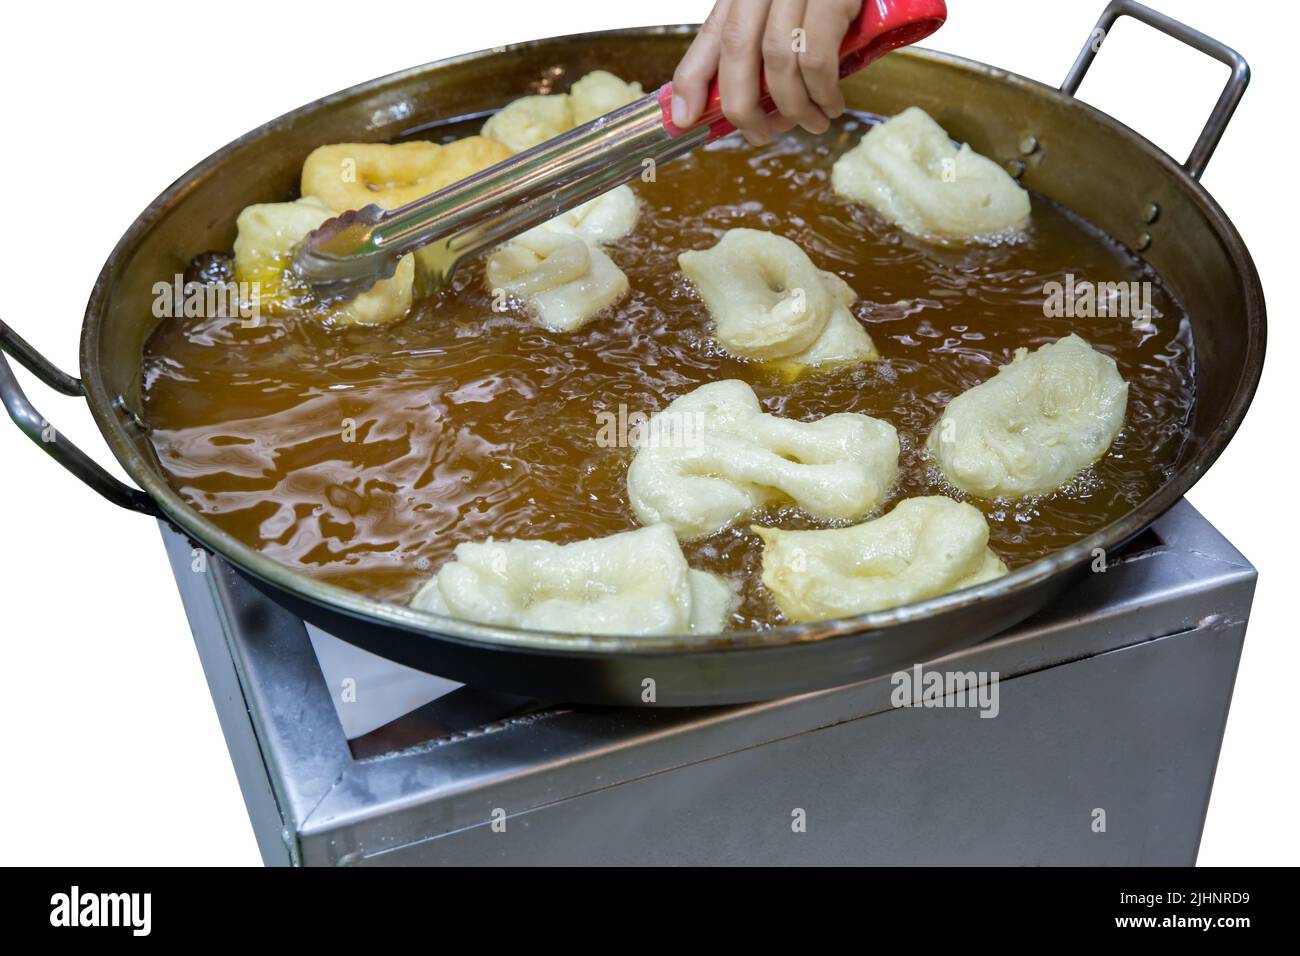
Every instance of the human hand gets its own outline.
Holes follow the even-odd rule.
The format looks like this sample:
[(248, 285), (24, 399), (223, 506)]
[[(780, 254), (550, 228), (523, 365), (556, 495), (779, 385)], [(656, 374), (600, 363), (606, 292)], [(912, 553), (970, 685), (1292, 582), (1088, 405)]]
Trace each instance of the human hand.
[[(704, 111), (711, 79), (718, 76), (723, 114), (753, 145), (765, 144), (775, 132), (783, 132), (798, 124), (813, 134), (825, 132), (846, 107), (839, 86), (839, 49), (848, 28), (861, 9), (862, 0), (718, 0), (673, 76), (672, 120), (677, 127), (691, 126)], [(760, 79), (764, 79), (778, 112), (769, 116), (760, 106)]]

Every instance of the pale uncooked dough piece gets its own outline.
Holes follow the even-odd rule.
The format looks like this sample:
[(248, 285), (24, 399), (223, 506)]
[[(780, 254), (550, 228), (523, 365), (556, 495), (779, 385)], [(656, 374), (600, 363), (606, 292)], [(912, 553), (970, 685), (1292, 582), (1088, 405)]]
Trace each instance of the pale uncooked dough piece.
[(414, 608), (485, 624), (587, 634), (707, 634), (721, 631), (736, 601), (736, 589), (721, 577), (689, 568), (676, 538), (668, 526), (659, 525), (563, 545), (541, 540), (486, 541), (458, 545), (453, 559), (425, 583), (410, 602)]
[(351, 300), (325, 308), (313, 303), (308, 287), (289, 272), (295, 247), (311, 232), (337, 213), (316, 197), (304, 197), (293, 202), (257, 204), (245, 208), (237, 218), (237, 235), (234, 245), (236, 282), (252, 284), (258, 309), (271, 314), (285, 314), (304, 307), (311, 316), (323, 315), (328, 324), (347, 325), (377, 325), (391, 323), (403, 317), (412, 304), (415, 259), (410, 255), (402, 257), (393, 277), (376, 283), (370, 290)]
[(906, 499), (884, 516), (851, 527), (806, 531), (753, 527), (763, 540), (762, 580), (785, 615), (793, 621), (818, 621), (876, 611), (930, 598), (1007, 574), (1006, 566), (988, 546), (989, 532), (984, 515), (974, 506), (942, 496)]
[(571, 103), (567, 94), (528, 95), (511, 102), (487, 120), (481, 131), (482, 135), (501, 143), (513, 153), (518, 153), (559, 135), (574, 126)]
[(741, 380), (728, 380), (704, 385), (677, 399), (649, 421), (643, 433), (648, 437), (637, 450), (627, 474), (628, 503), (643, 524), (669, 523), (682, 539), (705, 535), (734, 523), (766, 505), (789, 500), (817, 519), (854, 519), (870, 513), (887, 494), (898, 472), (899, 442), (893, 425), (861, 414), (836, 413), (808, 424), (763, 413), (752, 388)]
[(825, 328), (810, 347), (783, 360), (788, 365), (814, 367), (826, 365), (871, 361), (878, 359), (879, 355), (870, 336), (853, 314), (850, 307), (857, 297), (853, 289), (839, 276), (829, 271), (819, 270), (836, 301)]
[(872, 206), (887, 219), (912, 234), (931, 239), (960, 242), (997, 237), (1022, 227), (1030, 212), (1029, 195), (996, 163), (970, 149), (969, 145), (954, 146), (943, 129), (923, 109), (912, 107), (870, 130), (855, 148), (838, 159), (832, 168), (832, 186), (837, 193)]
[(840, 277), (817, 268), (799, 246), (787, 238), (768, 232), (743, 228), (729, 230), (711, 250), (682, 252), (677, 259), (684, 274), (691, 279), (714, 320), (716, 339), (725, 350), (738, 357), (809, 365), (870, 360), (879, 357), (871, 339), (849, 309), (857, 295)]
[(574, 82), (569, 93), (534, 95), (514, 100), (487, 120), (481, 134), (501, 143), (513, 153), (521, 152), (634, 100), (643, 94), (639, 83), (626, 83), (607, 71), (595, 71)]
[(579, 328), (601, 311), (617, 302), (629, 288), (626, 276), (599, 247), (600, 243), (616, 241), (632, 231), (639, 216), (639, 204), (631, 187), (624, 185), (551, 219), (498, 248), (488, 258), (485, 274), (489, 290), (501, 289), (523, 299), (540, 325), (563, 332)]
[(511, 152), (498, 141), (480, 136), (471, 136), (443, 145), (420, 141), (393, 144), (371, 143), (345, 143), (322, 146), (313, 151), (304, 163), (301, 180), (301, 195), (319, 197), (329, 208), (341, 211), (357, 209), (372, 203), (390, 210), (428, 195), (508, 158)]
[(640, 211), (638, 199), (630, 186), (621, 185), (548, 221), (535, 228), (549, 231), (575, 234), (593, 243), (600, 244), (614, 242), (632, 232), (638, 220)]
[(999, 368), (995, 376), (951, 400), (927, 439), (927, 448), (949, 481), (958, 488), (980, 498), (1017, 497), (1052, 492), (1103, 456), (1122, 428), (1126, 412), (1128, 388), (1112, 358), (1097, 351), (1079, 336), (1072, 334), (1031, 354), (1025, 348), (1017, 349), (1012, 362)]
[(587, 74), (571, 85), (570, 92), (573, 126), (581, 125), (634, 101), (644, 95), (641, 86), (638, 82), (625, 82), (613, 74), (601, 69)]
[(556, 331), (574, 331), (620, 299), (629, 289), (627, 277), (604, 252), (581, 236), (537, 228), (529, 231), (496, 250), (488, 257), (485, 272), (489, 292), (500, 289), (523, 300), (540, 325)]

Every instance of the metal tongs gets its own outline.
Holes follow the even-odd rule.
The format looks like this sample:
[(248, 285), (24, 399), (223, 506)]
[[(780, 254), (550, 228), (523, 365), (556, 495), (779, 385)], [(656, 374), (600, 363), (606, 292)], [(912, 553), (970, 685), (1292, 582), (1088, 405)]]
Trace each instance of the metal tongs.
[[(374, 204), (333, 217), (307, 236), (295, 253), (292, 269), (320, 298), (331, 301), (355, 298), (381, 279), (392, 277), (401, 257), (437, 242), (422, 258), (428, 288), (445, 288), (459, 263), (643, 174), (646, 169), (677, 158), (736, 129), (722, 116), (717, 78), (713, 79), (705, 112), (694, 126), (682, 130), (671, 121), (672, 84), (421, 199), (388, 211)], [(937, 30), (947, 18), (944, 0), (865, 0), (862, 11), (849, 27), (839, 52), (841, 77), (848, 76), (888, 52), (922, 39)], [(760, 105), (769, 113), (776, 110), (764, 84)]]

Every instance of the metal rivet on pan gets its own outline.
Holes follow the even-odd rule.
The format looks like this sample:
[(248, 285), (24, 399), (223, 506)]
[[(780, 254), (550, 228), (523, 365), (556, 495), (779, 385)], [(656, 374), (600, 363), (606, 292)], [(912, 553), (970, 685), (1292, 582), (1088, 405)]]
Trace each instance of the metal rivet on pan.
[(1029, 155), (1037, 151), (1039, 147), (1039, 143), (1035, 136), (1031, 134), (1027, 134), (1020, 142), (1020, 150), (1022, 154)]
[(1160, 208), (1158, 204), (1154, 202), (1150, 202), (1144, 207), (1143, 214), (1143, 222), (1150, 224), (1156, 222), (1160, 214)]
[(124, 414), (132, 425), (143, 430), (147, 430), (147, 427), (140, 417), (129, 407), (124, 396), (119, 394), (112, 401), (113, 406)]
[(1018, 179), (1023, 175), (1025, 169), (1025, 165), (1023, 161), (1018, 159), (1012, 159), (1005, 162), (1005, 169), (1013, 178)]
[(1138, 252), (1144, 251), (1151, 246), (1152, 238), (1149, 232), (1143, 232), (1138, 235), (1135, 247)]

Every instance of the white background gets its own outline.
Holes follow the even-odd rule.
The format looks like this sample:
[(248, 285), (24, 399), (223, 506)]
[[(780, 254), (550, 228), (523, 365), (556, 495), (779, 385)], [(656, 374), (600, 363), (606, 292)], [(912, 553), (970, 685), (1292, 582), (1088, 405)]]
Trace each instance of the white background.
[[(64, 369), (75, 372), (80, 313), (92, 282), (121, 232), (155, 195), (192, 165), (248, 129), (326, 93), (421, 62), (494, 45), (549, 35), (703, 18), (709, 4), (695, 0), (535, 3), (324, 2), (289, 4), (227, 0), (220, 4), (20, 4), (7, 7), (0, 87), (5, 90), (0, 315)], [(0, 711), (6, 769), (0, 811), (7, 822), (3, 862), (58, 864), (256, 864), (260, 859), (155, 524), (104, 503), (0, 419), (0, 488), (5, 505), (0, 542)], [(1294, 619), (1297, 588), (1286, 579), (1294, 556), (1294, 373), (1286, 373), (1300, 334), (1283, 290), (1295, 269), (1294, 148), (1296, 15), (1289, 3), (1240, 0), (1225, 19), (1221, 1), (1152, 0), (1155, 6), (1237, 47), (1253, 66), (1254, 81), (1203, 181), (1246, 237), (1270, 297), (1270, 368), (1244, 428), (1190, 498), (1260, 569), (1261, 577), (1201, 850), (1201, 864), (1296, 863), (1296, 708), (1290, 678), (1300, 670)], [(1080, 94), (1183, 158), (1226, 77), (1225, 68), (1127, 19), (1108, 40)], [(949, 0), (950, 22), (926, 44), (1058, 85), (1104, 4), (1102, 0)], [(87, 413), (75, 399), (53, 395), (20, 369), (29, 396), (59, 429), (103, 462), (111, 462)]]

